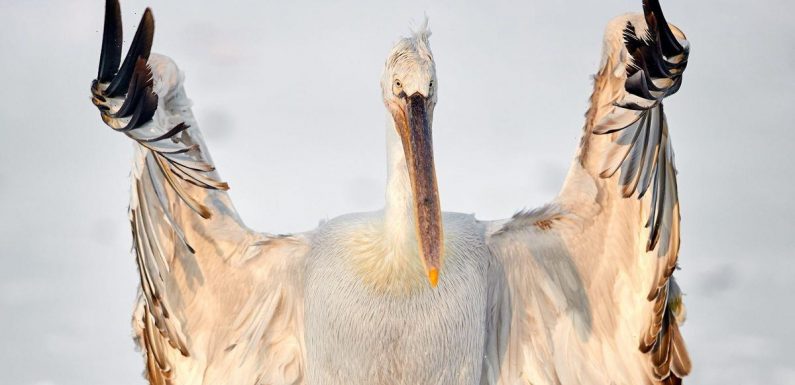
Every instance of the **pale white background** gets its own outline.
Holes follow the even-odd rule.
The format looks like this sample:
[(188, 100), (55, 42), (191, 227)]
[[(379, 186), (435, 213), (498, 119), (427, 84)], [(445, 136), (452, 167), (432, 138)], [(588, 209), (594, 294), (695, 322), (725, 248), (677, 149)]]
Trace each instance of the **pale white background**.
[[(187, 89), (208, 143), (242, 216), (253, 228), (284, 233), (310, 229), (322, 218), (381, 207), (384, 187), (384, 111), (377, 84), (384, 59), (392, 43), (427, 14), (434, 34), (431, 41), (439, 74), (439, 104), (435, 115), (434, 140), (443, 209), (476, 213), (483, 219), (504, 217), (525, 206), (537, 206), (555, 196), (578, 142), (591, 81), (598, 65), (603, 27), (613, 15), (640, 10), (641, 0), (480, 2), (444, 1), (337, 2), (124, 0), (125, 37), (131, 37), (144, 6), (153, 5), (156, 21), (155, 50), (172, 56), (187, 74)], [(104, 3), (99, 0), (42, 1), (0, 0), (0, 351), (0, 385), (141, 385), (142, 361), (133, 347), (129, 323), (137, 282), (126, 213), (131, 143), (102, 125), (88, 97), (90, 80), (96, 75)], [(687, 294), (689, 320), (683, 330), (696, 366), (688, 384), (795, 384), (793, 292), (795, 219), (795, 129), (791, 122), (795, 84), (795, 2), (783, 0), (749, 1), (702, 1), (666, 0), (663, 5), (668, 18), (686, 31), (694, 47), (682, 90), (666, 104), (679, 168), (683, 223), (680, 282)]]

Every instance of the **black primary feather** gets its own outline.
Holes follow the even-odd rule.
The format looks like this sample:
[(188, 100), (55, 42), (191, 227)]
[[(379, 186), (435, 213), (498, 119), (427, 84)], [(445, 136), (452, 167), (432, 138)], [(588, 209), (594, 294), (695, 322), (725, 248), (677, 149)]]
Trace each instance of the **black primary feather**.
[(643, 6), (645, 17), (650, 29), (654, 28), (655, 32), (658, 34), (658, 38), (662, 47), (662, 51), (665, 56), (671, 57), (684, 53), (684, 48), (678, 41), (668, 25), (658, 0), (643, 0)]
[(144, 90), (148, 89), (150, 90), (153, 85), (152, 74), (145, 61), (139, 58), (139, 59), (136, 63), (132, 78), (129, 84), (125, 98), (123, 103), (116, 113), (110, 114), (111, 117), (116, 118), (126, 117), (130, 116), (144, 97)]
[(112, 97), (121, 95), (125, 90), (133, 75), (135, 65), (138, 59), (148, 60), (151, 50), (154, 32), (154, 22), (151, 10), (147, 8), (142, 17), (138, 28), (122, 65), (120, 69), (105, 91), (105, 95)]
[(107, 0), (106, 5), (102, 44), (97, 81), (104, 82), (110, 81), (118, 69), (120, 63), (123, 38), (122, 24), (120, 7), (117, 0)]

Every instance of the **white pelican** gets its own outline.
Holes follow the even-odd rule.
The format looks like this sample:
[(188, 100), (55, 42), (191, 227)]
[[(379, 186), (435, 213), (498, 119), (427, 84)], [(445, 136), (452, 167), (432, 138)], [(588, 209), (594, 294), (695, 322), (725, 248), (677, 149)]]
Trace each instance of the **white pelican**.
[(679, 90), (690, 47), (681, 31), (667, 23), (656, 0), (643, 1), (643, 14), (622, 15), (609, 23), (582, 139), (559, 197), (546, 206), (499, 221), (480, 221), (471, 215), (442, 212), (438, 195), (431, 137), (432, 117), (438, 94), (435, 68), (425, 27), (398, 42), (387, 57), (381, 84), (388, 113), (388, 177), (385, 209), (341, 216), (303, 234), (275, 235), (251, 231), (240, 220), (213, 165), (190, 108), (180, 71), (169, 58), (150, 54), (154, 28), (152, 14), (147, 8), (124, 61), (120, 64), (122, 35), (118, 0), (108, 0), (98, 78), (92, 85), (93, 100), (106, 124), (136, 142), (129, 213), (141, 285), (133, 322), (136, 338), (145, 355), (146, 375), (151, 384), (244, 384), (249, 385), (328, 384), (679, 384), (691, 366), (678, 326), (684, 315), (680, 291), (673, 278), (679, 247), (679, 211), (674, 160), (661, 100)]

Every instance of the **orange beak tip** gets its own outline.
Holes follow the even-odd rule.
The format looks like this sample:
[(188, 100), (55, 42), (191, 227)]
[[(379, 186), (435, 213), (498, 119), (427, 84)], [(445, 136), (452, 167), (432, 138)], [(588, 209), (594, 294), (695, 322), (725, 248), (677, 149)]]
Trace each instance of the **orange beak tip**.
[(432, 287), (437, 287), (438, 283), (439, 276), (439, 272), (437, 268), (431, 268), (428, 272), (428, 278), (430, 283)]

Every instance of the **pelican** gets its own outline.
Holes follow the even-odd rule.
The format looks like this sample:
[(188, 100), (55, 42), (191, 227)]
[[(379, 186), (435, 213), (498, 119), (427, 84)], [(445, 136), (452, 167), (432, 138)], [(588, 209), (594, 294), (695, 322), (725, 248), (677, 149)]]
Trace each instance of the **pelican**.
[(580, 143), (559, 196), (547, 205), (496, 221), (480, 221), (472, 215), (442, 211), (434, 165), (432, 122), (439, 91), (427, 25), (398, 41), (389, 53), (380, 82), (387, 115), (388, 177), (384, 210), (338, 216), (303, 234), (278, 235), (251, 230), (241, 221), (203, 141), (183, 86), (183, 75), (171, 59), (151, 53), (155, 22), (150, 9), (145, 10), (126, 57), (121, 61), (122, 31), (119, 1), (107, 0), (98, 75), (90, 88), (103, 122), (134, 142), (129, 217), (141, 286), (133, 318), (134, 336), (145, 357), (145, 376), (151, 384), (238, 384), (255, 385), (322, 384), (422, 385), (679, 384), (692, 368), (679, 327), (684, 318), (682, 295), (673, 275), (677, 267), (680, 214), (673, 152), (662, 100), (679, 90), (690, 48), (683, 32), (667, 22), (657, 0), (643, 0), (643, 13), (622, 15), (610, 21)]

